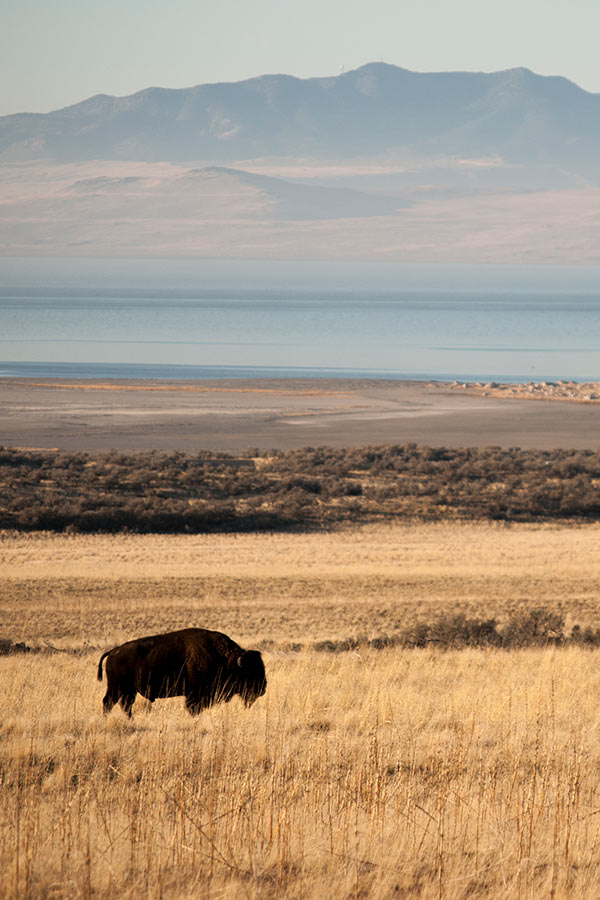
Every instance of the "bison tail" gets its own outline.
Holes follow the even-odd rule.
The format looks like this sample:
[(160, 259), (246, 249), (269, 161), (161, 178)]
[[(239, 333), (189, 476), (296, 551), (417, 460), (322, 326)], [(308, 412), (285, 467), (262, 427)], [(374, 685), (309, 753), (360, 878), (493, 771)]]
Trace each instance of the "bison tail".
[(110, 653), (110, 651), (106, 651), (101, 657), (99, 661), (97, 675), (98, 681), (102, 681), (103, 677), (102, 666), (104, 658)]

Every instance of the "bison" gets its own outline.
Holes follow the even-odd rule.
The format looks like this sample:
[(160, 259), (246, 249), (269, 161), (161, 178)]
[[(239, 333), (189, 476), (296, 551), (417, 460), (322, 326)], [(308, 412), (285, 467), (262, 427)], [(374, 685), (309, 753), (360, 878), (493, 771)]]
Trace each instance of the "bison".
[(102, 664), (106, 656), (107, 691), (103, 699), (104, 712), (108, 713), (118, 701), (129, 717), (137, 692), (152, 702), (157, 698), (185, 696), (187, 709), (194, 715), (220, 701), (228, 702), (237, 693), (248, 707), (266, 691), (265, 667), (259, 651), (242, 649), (238, 644), (223, 633), (199, 628), (188, 628), (178, 631), (131, 640), (104, 653), (98, 663), (98, 680), (102, 681)]

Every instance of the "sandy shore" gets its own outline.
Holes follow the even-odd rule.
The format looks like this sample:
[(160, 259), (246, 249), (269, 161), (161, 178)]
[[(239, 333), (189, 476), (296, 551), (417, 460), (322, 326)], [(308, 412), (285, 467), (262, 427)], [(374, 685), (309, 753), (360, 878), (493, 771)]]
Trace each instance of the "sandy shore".
[(201, 382), (97, 381), (47, 381), (27, 379), (7, 379), (0, 382), (0, 445), (68, 450), (108, 450), (177, 449), (192, 452), (201, 448), (234, 452), (250, 447), (286, 449), (311, 445), (356, 445), (415, 442), (420, 444), (458, 446), (516, 446), (548, 449), (559, 447), (600, 449), (600, 385), (505, 385), (365, 380), (226, 380)]

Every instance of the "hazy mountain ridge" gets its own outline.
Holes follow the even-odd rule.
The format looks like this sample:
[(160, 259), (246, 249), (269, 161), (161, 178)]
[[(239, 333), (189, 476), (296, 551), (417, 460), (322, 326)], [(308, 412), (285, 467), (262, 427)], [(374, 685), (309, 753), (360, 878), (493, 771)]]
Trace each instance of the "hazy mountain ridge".
[(97, 96), (53, 113), (0, 117), (0, 255), (197, 256), (217, 258), (352, 259), (479, 262), (600, 264), (600, 94), (589, 94), (562, 77), (541, 77), (523, 68), (489, 74), (461, 72), (421, 74), (379, 63), (331, 78), (298, 79), (288, 75), (268, 75), (238, 83), (204, 85), (182, 90), (150, 88), (128, 97)]
[(160, 178), (133, 176), (112, 177), (101, 175), (78, 179), (67, 187), (67, 192), (61, 196), (60, 202), (65, 204), (70, 193), (91, 200), (109, 195), (113, 212), (122, 202), (122, 215), (145, 203), (159, 215), (195, 216), (201, 210), (218, 218), (220, 209), (231, 209), (232, 198), (237, 201), (237, 214), (247, 220), (264, 218), (292, 221), (358, 218), (393, 214), (410, 203), (404, 198), (344, 187), (333, 187), (310, 184), (219, 166), (192, 169)]
[(481, 157), (497, 155), (510, 164), (549, 164), (594, 177), (600, 165), (600, 94), (590, 94), (563, 77), (542, 77), (526, 69), (513, 69), (489, 74), (464, 72), (417, 73), (382, 63), (372, 63), (350, 72), (327, 78), (300, 79), (287, 75), (267, 75), (236, 83), (207, 84), (185, 89), (150, 88), (120, 99), (101, 94), (72, 106), (46, 114), (16, 114), (0, 118), (0, 160), (15, 161), (45, 158), (66, 162), (96, 159), (224, 163), (268, 157), (306, 157), (342, 160), (393, 153), (422, 157)]

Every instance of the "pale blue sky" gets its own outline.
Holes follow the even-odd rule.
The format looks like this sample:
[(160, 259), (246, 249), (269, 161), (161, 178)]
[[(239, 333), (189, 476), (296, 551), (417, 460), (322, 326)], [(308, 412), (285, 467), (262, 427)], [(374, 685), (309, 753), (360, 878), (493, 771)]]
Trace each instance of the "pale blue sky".
[(414, 0), (306, 0), (299, 2), (275, 0), (67, 0), (0, 0), (0, 115), (20, 111), (44, 112), (77, 102), (99, 92), (124, 96), (149, 86), (184, 87), (204, 82), (235, 81), (265, 73), (283, 72), (302, 77), (331, 75), (379, 59), (417, 71), (468, 70), (491, 71), (523, 65), (541, 74), (562, 74), (589, 91), (600, 92), (600, 3), (596, 0)]

